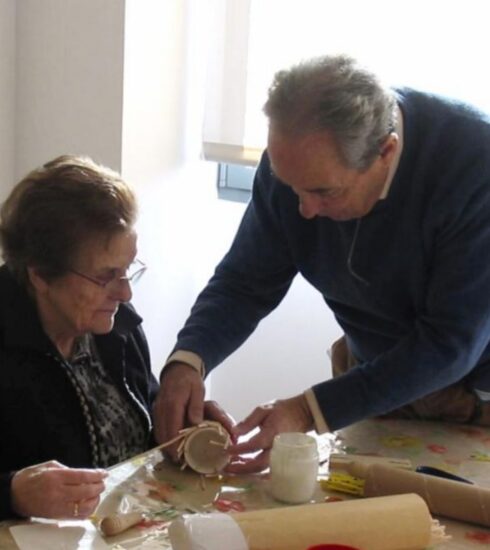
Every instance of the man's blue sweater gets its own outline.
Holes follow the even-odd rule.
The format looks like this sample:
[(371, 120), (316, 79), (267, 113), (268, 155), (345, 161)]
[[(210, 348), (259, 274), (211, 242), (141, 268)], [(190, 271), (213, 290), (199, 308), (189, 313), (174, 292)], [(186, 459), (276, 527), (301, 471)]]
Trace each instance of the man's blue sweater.
[(307, 221), (299, 215), (297, 196), (272, 175), (266, 152), (257, 170), (252, 197), (233, 244), (195, 304), (186, 325), (179, 334), (176, 348), (195, 352), (204, 358), (207, 373), (245, 341), (261, 319), (279, 304), (298, 271), (322, 294), (346, 334), (349, 347), (360, 364), (345, 374), (312, 387), (330, 429), (337, 429), (362, 419), (387, 412), (466, 377), (469, 385), (483, 385), (490, 376), (490, 119), (465, 105), (407, 89), (397, 91), (404, 122), (404, 150), (387, 198), (378, 202), (370, 213), (362, 218), (341, 223), (321, 216)]

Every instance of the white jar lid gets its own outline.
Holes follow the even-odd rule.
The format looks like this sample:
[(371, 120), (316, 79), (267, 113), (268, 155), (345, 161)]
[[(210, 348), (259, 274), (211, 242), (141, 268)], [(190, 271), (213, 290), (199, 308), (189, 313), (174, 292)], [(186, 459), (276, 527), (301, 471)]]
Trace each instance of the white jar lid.
[(169, 528), (169, 535), (173, 550), (249, 550), (249, 547), (240, 528), (231, 515), (220, 513), (211, 513), (209, 514), (197, 514), (188, 516), (186, 515), (172, 522)]
[(273, 443), (272, 452), (284, 454), (290, 458), (305, 459), (317, 458), (318, 452), (317, 442), (315, 438), (304, 433), (298, 432), (284, 432), (275, 436)]

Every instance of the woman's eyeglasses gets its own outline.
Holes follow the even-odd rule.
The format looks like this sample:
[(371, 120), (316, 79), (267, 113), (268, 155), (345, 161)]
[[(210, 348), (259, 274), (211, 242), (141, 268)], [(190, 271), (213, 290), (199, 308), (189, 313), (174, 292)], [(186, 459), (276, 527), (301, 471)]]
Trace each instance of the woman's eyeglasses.
[(147, 267), (142, 261), (135, 259), (128, 269), (125, 276), (112, 275), (106, 279), (98, 278), (87, 275), (73, 269), (69, 269), (68, 271), (93, 283), (102, 288), (104, 288), (116, 282), (118, 283), (124, 281), (132, 285), (136, 284), (140, 279), (147, 269)]

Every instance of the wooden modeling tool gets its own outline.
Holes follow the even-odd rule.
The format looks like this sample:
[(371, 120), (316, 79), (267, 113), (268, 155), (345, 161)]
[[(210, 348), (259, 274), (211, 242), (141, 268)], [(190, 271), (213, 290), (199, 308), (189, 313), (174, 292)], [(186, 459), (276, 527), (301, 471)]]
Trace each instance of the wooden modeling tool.
[(114, 514), (103, 518), (100, 524), (100, 529), (103, 535), (108, 536), (113, 536), (121, 533), (132, 527), (145, 519), (145, 515), (141, 512), (129, 512), (131, 513), (119, 514)]
[(137, 511), (126, 513), (118, 513), (107, 516), (102, 519), (99, 525), (100, 530), (104, 536), (113, 536), (123, 532), (143, 521), (158, 519), (169, 521), (174, 519), (179, 516), (179, 512), (172, 506), (161, 511), (153, 512), (147, 512)]

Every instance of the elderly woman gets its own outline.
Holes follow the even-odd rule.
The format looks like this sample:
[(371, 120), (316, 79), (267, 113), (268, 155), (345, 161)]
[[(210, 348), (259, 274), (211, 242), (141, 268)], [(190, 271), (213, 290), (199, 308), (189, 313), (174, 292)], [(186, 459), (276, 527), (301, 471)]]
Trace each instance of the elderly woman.
[(5, 263), (0, 270), (0, 519), (17, 516), (68, 517), (86, 517), (94, 511), (104, 486), (105, 468), (147, 449), (153, 444), (150, 410), (159, 385), (151, 374), (149, 353), (140, 318), (129, 304), (132, 294), (131, 288), (146, 268), (137, 258), (137, 237), (135, 232), (136, 202), (132, 190), (117, 174), (85, 158), (63, 155), (32, 172), (16, 186), (2, 207), (0, 222), (0, 242)]

